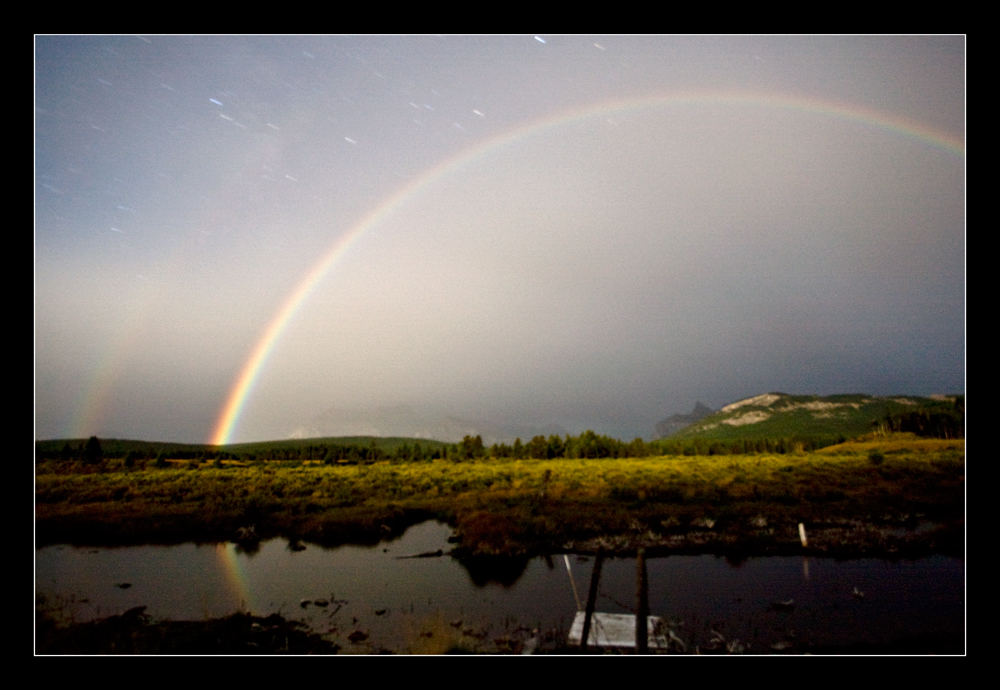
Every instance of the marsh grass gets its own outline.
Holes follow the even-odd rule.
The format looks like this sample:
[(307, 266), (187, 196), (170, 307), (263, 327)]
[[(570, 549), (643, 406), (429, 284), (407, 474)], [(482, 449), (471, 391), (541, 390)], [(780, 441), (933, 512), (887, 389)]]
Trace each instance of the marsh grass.
[[(261, 536), (284, 534), (329, 543), (345, 540), (375, 542), (389, 530), (394, 533), (421, 519), (439, 517), (456, 527), (464, 546), (488, 554), (517, 553), (580, 538), (648, 530), (662, 532), (664, 522), (685, 529), (702, 517), (745, 536), (743, 525), (764, 514), (772, 525), (833, 518), (847, 519), (891, 512), (938, 514), (959, 520), (964, 510), (964, 442), (892, 437), (847, 443), (808, 453), (589, 459), (443, 461), (360, 465), (303, 464), (299, 461), (246, 464), (166, 460), (164, 469), (105, 460), (104, 469), (60, 467), (54, 460), (39, 464), (36, 470), (36, 529), (40, 544), (63, 540), (97, 543), (131, 543), (140, 541), (232, 539), (239, 527), (255, 523)], [(869, 458), (876, 451), (884, 460), (875, 466)]]

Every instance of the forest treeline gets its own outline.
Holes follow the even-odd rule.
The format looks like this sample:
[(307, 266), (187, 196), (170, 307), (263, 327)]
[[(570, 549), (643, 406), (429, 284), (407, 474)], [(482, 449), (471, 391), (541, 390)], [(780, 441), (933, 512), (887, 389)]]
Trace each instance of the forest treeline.
[(923, 437), (950, 439), (960, 439), (965, 437), (965, 411), (964, 396), (956, 396), (953, 401), (942, 401), (923, 405), (910, 412), (887, 415), (882, 421), (873, 424), (876, 429), (888, 432), (911, 432)]
[(526, 442), (516, 439), (513, 444), (484, 445), (481, 436), (466, 436), (461, 442), (453, 444), (406, 442), (390, 448), (378, 445), (374, 440), (369, 443), (325, 443), (283, 448), (264, 448), (252, 450), (221, 449), (212, 447), (163, 449), (154, 444), (125, 451), (115, 449), (112, 442), (105, 451), (96, 437), (76, 444), (65, 442), (61, 448), (42, 448), (36, 443), (36, 460), (78, 461), (84, 464), (95, 464), (105, 459), (120, 459), (128, 467), (137, 463), (167, 466), (169, 460), (185, 460), (198, 463), (230, 461), (247, 462), (293, 462), (316, 461), (328, 464), (368, 464), (381, 461), (412, 462), (441, 460), (466, 461), (481, 459), (631, 458), (657, 456), (686, 456), (800, 452), (813, 450), (847, 440), (842, 437), (757, 439), (729, 441), (696, 439), (644, 441), (640, 438), (626, 442), (587, 430), (578, 436), (538, 435)]

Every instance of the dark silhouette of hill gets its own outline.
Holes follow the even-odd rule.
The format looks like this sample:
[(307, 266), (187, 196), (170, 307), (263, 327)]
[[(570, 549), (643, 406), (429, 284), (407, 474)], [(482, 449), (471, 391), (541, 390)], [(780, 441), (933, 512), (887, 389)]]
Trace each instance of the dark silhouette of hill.
[(535, 428), (523, 427), (503, 427), (486, 422), (466, 420), (451, 416), (438, 416), (420, 413), (405, 405), (398, 406), (347, 410), (333, 408), (318, 415), (292, 433), (291, 438), (356, 436), (401, 437), (420, 439), (430, 439), (450, 443), (459, 443), (465, 437), (480, 437), (487, 447), (497, 443), (512, 443), (516, 437), (526, 441), (537, 435), (565, 435), (568, 431), (556, 425)]
[(662, 420), (655, 425), (654, 439), (665, 438), (699, 421), (705, 417), (713, 413), (714, 411), (699, 401), (696, 404), (692, 412), (688, 414), (675, 414), (667, 418)]

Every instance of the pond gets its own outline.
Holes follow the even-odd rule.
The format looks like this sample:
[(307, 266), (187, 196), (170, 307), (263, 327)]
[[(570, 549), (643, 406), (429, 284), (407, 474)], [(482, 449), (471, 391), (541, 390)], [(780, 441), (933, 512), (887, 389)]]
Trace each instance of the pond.
[[(36, 549), (36, 593), (66, 621), (84, 622), (143, 606), (154, 619), (193, 620), (224, 616), (241, 609), (262, 616), (274, 613), (299, 620), (341, 645), (343, 652), (440, 652), (452, 649), (492, 652), (563, 646), (579, 606), (585, 605), (595, 559), (576, 555), (462, 562), (448, 555), (450, 528), (442, 523), (427, 522), (412, 527), (400, 538), (373, 546), (344, 546), (330, 549), (272, 538), (250, 554), (235, 543), (99, 548), (58, 545)], [(678, 641), (676, 649), (750, 652), (847, 650), (866, 644), (884, 647), (910, 640), (925, 639), (931, 644), (947, 638), (950, 653), (965, 633), (964, 560), (939, 555), (912, 561), (808, 559), (800, 557), (760, 557), (734, 564), (714, 555), (674, 556), (647, 559), (650, 614), (664, 618)], [(604, 559), (596, 609), (608, 613), (634, 613), (636, 605), (636, 559)], [(442, 557), (402, 558), (441, 549)]]

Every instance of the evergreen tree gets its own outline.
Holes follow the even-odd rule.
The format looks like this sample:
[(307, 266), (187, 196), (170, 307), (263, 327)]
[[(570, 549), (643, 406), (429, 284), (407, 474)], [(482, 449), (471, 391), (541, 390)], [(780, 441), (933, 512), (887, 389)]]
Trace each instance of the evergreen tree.
[(524, 447), (520, 438), (518, 436), (515, 440), (512, 450), (512, 454), (515, 459), (524, 459), (525, 455), (525, 451)]
[(85, 462), (88, 464), (96, 464), (103, 458), (103, 452), (99, 442), (96, 436), (92, 436), (88, 441), (85, 448), (84, 455)]
[(544, 436), (539, 435), (534, 437), (533, 437), (527, 446), (527, 451), (530, 458), (537, 459), (548, 459), (548, 442)]

